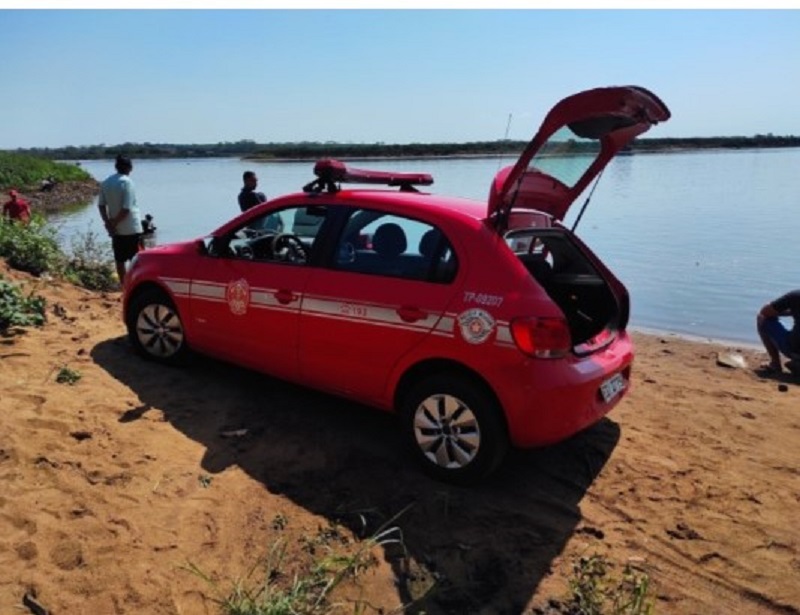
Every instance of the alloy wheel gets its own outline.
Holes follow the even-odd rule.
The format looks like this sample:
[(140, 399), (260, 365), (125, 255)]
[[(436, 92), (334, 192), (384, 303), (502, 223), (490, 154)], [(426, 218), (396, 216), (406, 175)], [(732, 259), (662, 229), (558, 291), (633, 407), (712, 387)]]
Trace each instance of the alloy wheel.
[(441, 468), (452, 469), (462, 468), (470, 464), (478, 454), (481, 437), (480, 427), (474, 412), (464, 403), (456, 397), (446, 394), (435, 394), (426, 398), (417, 406), (413, 420), (414, 437), (419, 448), (428, 460)]
[(176, 312), (170, 307), (160, 304), (149, 304), (140, 311), (136, 323), (136, 334), (143, 349), (152, 356), (164, 359), (173, 356), (181, 349), (184, 339), (184, 334), (182, 324)]

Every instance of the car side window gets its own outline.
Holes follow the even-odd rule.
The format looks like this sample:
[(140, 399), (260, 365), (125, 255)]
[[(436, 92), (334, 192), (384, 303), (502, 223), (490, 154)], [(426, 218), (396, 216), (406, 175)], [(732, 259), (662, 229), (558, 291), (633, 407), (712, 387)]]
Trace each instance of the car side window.
[(381, 276), (442, 283), (450, 282), (455, 276), (457, 268), (456, 256), (449, 241), (441, 230), (426, 222), (373, 210), (357, 209), (352, 212), (346, 223), (335, 250), (333, 267), (338, 270)]
[(270, 212), (250, 220), (244, 225), (226, 236), (214, 238), (209, 247), (209, 252), (212, 256), (276, 263), (306, 264), (310, 261), (316, 238), (328, 213), (328, 208), (318, 206), (289, 208)]

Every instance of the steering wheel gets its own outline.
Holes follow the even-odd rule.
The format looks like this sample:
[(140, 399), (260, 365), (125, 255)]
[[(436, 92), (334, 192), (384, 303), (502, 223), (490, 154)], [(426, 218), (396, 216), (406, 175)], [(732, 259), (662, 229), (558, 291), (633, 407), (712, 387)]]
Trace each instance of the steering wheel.
[(235, 248), (235, 254), (237, 257), (246, 259), (250, 260), (254, 259), (255, 255), (253, 249), (248, 245), (242, 245)]
[(283, 233), (277, 235), (274, 239), (272, 245), (272, 250), (275, 257), (293, 263), (305, 263), (308, 258), (308, 252), (307, 248), (300, 238), (296, 235), (291, 233)]

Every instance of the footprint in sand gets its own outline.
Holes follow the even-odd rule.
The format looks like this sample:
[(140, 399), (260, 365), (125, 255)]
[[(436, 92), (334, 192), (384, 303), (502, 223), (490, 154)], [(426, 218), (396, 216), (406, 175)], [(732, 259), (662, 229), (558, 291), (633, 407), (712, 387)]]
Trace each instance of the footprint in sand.
[(15, 550), (19, 558), (25, 561), (31, 561), (36, 559), (38, 555), (38, 550), (35, 543), (27, 541), (22, 543), (15, 546)]
[(71, 570), (81, 566), (85, 563), (81, 545), (77, 540), (65, 540), (55, 545), (50, 554), (51, 559), (56, 566), (63, 570)]

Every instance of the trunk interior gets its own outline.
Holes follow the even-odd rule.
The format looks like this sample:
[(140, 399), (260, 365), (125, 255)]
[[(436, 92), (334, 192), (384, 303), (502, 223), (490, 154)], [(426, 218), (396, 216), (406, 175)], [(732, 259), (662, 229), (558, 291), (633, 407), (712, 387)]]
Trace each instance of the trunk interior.
[(505, 234), (509, 245), (526, 268), (563, 312), (568, 322), (572, 337), (573, 347), (584, 345), (604, 331), (612, 332), (618, 329), (620, 311), (617, 300), (609, 285), (590, 260), (570, 239), (567, 233), (559, 229), (521, 229)]

